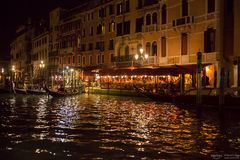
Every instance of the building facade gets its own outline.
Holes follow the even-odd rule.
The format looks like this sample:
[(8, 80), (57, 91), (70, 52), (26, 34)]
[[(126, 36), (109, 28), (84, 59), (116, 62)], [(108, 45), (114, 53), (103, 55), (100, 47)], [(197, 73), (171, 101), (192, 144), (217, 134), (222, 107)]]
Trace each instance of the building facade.
[(48, 78), (49, 72), (48, 74), (47, 64), (49, 64), (49, 31), (45, 31), (45, 32), (36, 36), (32, 39), (32, 53), (31, 57), (32, 69), (32, 76), (33, 84), (35, 81), (35, 83), (39, 82), (43, 80), (47, 80)]
[(13, 81), (23, 81), (25, 77), (29, 77), (30, 76), (31, 66), (31, 49), (32, 49), (31, 45), (33, 34), (33, 30), (31, 21), (30, 21), (25, 25), (23, 25), (19, 27), (16, 31), (17, 36), (16, 37), (13, 41), (10, 46), (11, 48), (10, 54), (11, 58), (11, 69), (10, 67), (11, 73), (11, 77)]
[[(84, 70), (87, 68), (94, 69), (134, 67), (145, 67), (180, 66), (184, 67), (196, 65), (198, 52), (202, 53), (201, 63), (208, 67), (203, 68), (202, 75), (208, 75), (211, 87), (219, 87), (220, 83), (220, 72), (224, 67), (224, 78), (227, 87), (235, 86), (240, 86), (240, 62), (239, 58), (240, 54), (240, 42), (239, 38), (240, 32), (238, 19), (240, 15), (240, 5), (238, 0), (134, 0), (106, 0), (102, 1), (94, 0), (68, 10), (58, 8), (50, 12), (49, 51), (49, 56), (48, 69), (51, 75), (62, 74), (66, 67), (78, 68)], [(12, 47), (12, 52), (16, 60), (16, 53), (20, 53)], [(147, 55), (147, 59), (141, 58), (142, 54)], [(141, 57), (135, 59), (136, 54)]]

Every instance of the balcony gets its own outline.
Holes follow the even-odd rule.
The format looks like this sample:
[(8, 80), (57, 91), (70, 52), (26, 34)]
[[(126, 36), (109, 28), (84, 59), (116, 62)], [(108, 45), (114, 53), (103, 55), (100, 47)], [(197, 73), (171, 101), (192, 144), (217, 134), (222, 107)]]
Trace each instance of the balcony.
[(187, 16), (183, 17), (173, 20), (173, 27), (183, 26), (186, 25), (192, 25), (190, 24), (194, 23), (194, 16)]
[(148, 59), (143, 61), (141, 60), (136, 60), (134, 59), (134, 55), (129, 55), (128, 57), (124, 56), (119, 56), (121, 57), (115, 56), (114, 59), (114, 66), (119, 68), (130, 67), (141, 67), (145, 66), (156, 65), (158, 64), (157, 60), (157, 56), (149, 56), (149, 58)]
[(155, 32), (159, 31), (159, 27), (158, 24), (154, 24), (150, 25), (144, 25), (143, 28), (143, 32)]

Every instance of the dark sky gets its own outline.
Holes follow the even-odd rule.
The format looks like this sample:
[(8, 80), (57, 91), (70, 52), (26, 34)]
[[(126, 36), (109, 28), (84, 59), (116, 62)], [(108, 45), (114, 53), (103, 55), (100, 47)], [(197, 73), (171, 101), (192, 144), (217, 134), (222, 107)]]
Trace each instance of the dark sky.
[(68, 8), (74, 6), (77, 4), (83, 3), (87, 0), (1, 0), (0, 3), (0, 58), (5, 57), (8, 55), (10, 51), (9, 46), (15, 34), (16, 27), (19, 25), (23, 24), (27, 21), (28, 17), (36, 18), (40, 18), (48, 15), (48, 12), (52, 9), (58, 6), (63, 6), (61, 7)]

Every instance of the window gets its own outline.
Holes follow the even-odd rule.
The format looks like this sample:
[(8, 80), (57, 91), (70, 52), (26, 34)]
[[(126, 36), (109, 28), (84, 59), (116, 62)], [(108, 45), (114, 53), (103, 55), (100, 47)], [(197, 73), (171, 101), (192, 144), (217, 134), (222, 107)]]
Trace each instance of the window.
[(98, 35), (102, 33), (102, 25), (100, 23), (97, 27), (97, 33)]
[(92, 11), (91, 16), (92, 21), (94, 19), (94, 15)]
[(103, 35), (104, 33), (105, 35), (105, 25), (103, 23), (102, 28), (101, 30), (103, 31), (101, 31)]
[(155, 40), (152, 44), (152, 56), (157, 56), (157, 42)]
[(78, 56), (78, 64), (81, 64), (81, 56)]
[(91, 27), (90, 30), (89, 35), (92, 36), (93, 36), (93, 27)]
[(151, 45), (150, 42), (147, 42), (146, 45), (146, 54), (150, 54), (150, 49)]
[(129, 0), (126, 0), (125, 3), (126, 7), (125, 5), (126, 9), (125, 7), (125, 12), (129, 12), (130, 10), (130, 5)]
[(90, 65), (94, 63), (93, 62), (92, 56), (89, 56), (89, 63)]
[(117, 26), (117, 36), (121, 36), (122, 34), (122, 23), (118, 23)]
[(138, 4), (137, 8), (140, 9), (142, 8), (143, 2), (142, 0), (138, 0)]
[(156, 12), (152, 14), (152, 24), (157, 24), (157, 13)]
[(142, 0), (138, 0), (138, 4), (137, 9), (141, 9), (142, 7)]
[(109, 15), (115, 14), (114, 13), (114, 8), (112, 4), (110, 4), (109, 7)]
[(103, 64), (104, 62), (104, 56), (103, 54), (101, 58), (102, 62)]
[(151, 23), (151, 15), (149, 14), (147, 14), (146, 19), (146, 25), (150, 25)]
[(208, 0), (208, 13), (210, 13), (215, 12), (215, 0)]
[(90, 19), (90, 13), (88, 13), (88, 22)]
[(186, 33), (182, 33), (181, 38), (181, 55), (187, 55), (188, 49), (188, 43), (187, 45), (188, 38)]
[(100, 62), (100, 54), (99, 56), (98, 54), (97, 59), (98, 65)]
[(130, 21), (126, 21), (128, 22), (124, 22), (124, 35), (129, 34), (130, 34)]
[(167, 22), (167, 16), (166, 5), (163, 5), (162, 8), (162, 24), (166, 24)]
[(113, 50), (114, 48), (114, 42), (112, 38), (110, 41), (109, 39), (109, 50)]
[(81, 51), (85, 51), (86, 50), (85, 45), (86, 44), (82, 44), (81, 47)]
[(208, 28), (207, 31), (204, 32), (204, 49), (205, 53), (215, 52), (215, 40), (216, 30), (212, 28)]
[(75, 56), (72, 56), (72, 64), (75, 64)]
[(114, 62), (114, 54), (111, 54), (111, 59), (110, 57), (111, 62)]
[(122, 13), (122, 3), (118, 3), (120, 4), (117, 4), (117, 15), (123, 14)]
[(83, 37), (85, 37), (85, 29), (81, 30), (83, 31), (82, 34)]
[(183, 18), (184, 16), (188, 16), (188, 0), (182, 0), (182, 14)]
[(138, 32), (142, 32), (143, 18), (142, 16), (141, 18), (137, 18), (136, 21), (136, 34)]
[(109, 32), (114, 32), (115, 30), (115, 22), (111, 21), (113, 22), (109, 23)]
[(158, 2), (158, 0), (144, 0), (144, 4), (145, 6), (150, 5), (157, 4)]
[(89, 43), (88, 49), (89, 51), (93, 50), (93, 43)]
[(161, 57), (166, 57), (166, 39), (167, 38), (163, 37), (161, 39)]
[(68, 56), (68, 64), (72, 63), (71, 62), (71, 56)]

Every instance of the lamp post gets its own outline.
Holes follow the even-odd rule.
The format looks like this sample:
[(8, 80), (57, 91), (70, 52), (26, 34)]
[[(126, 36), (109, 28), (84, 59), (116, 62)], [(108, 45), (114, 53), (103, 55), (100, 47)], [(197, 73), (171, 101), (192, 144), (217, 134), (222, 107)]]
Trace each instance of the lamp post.
[[(63, 68), (63, 86), (65, 89), (65, 74), (66, 76), (65, 72), (65, 68)], [(67, 66), (66, 65), (67, 77), (68, 75), (68, 71), (69, 67)]]
[(15, 67), (16, 66), (12, 65), (12, 70), (11, 68), (12, 72), (12, 81), (14, 81), (14, 78), (15, 74), (14, 76), (15, 72)]
[(134, 58), (135, 56), (135, 60), (141, 60), (141, 64), (143, 64), (143, 62), (149, 58), (149, 56), (146, 52), (144, 55), (143, 50), (143, 48), (140, 48), (139, 52), (140, 50), (140, 54), (136, 53), (138, 54), (135, 54)]
[(41, 71), (40, 70), (41, 74), (43, 83), (44, 83), (44, 74), (43, 70), (45, 67), (45, 65), (43, 61), (42, 60), (39, 66)]
[(71, 87), (73, 90), (73, 75), (74, 69), (69, 70), (71, 71), (72, 80), (71, 81)]
[(1, 68), (1, 81), (5, 80), (4, 79), (3, 74), (4, 76), (4, 68)]

